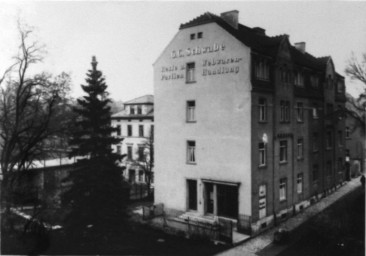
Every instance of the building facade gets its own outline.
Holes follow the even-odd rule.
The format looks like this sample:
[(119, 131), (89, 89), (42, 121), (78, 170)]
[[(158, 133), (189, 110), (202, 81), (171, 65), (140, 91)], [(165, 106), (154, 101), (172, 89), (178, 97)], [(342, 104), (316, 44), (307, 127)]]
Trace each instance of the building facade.
[(145, 95), (124, 103), (124, 110), (113, 115), (112, 116), (112, 126), (118, 128), (118, 132), (114, 135), (124, 140), (118, 145), (113, 146), (114, 151), (122, 155), (125, 155), (121, 163), (125, 168), (123, 176), (131, 183), (146, 183), (148, 179), (153, 179), (152, 160), (150, 156), (151, 147), (153, 147), (154, 125), (154, 99), (153, 95)]
[(179, 31), (165, 49), (154, 64), (155, 114), (156, 129), (155, 138), (155, 202), (164, 204), (166, 213), (172, 216), (191, 217), (198, 216), (209, 220), (218, 217), (228, 218), (237, 224), (238, 230), (253, 234), (309, 205), (311, 198), (316, 198), (333, 190), (344, 178), (344, 119), (339, 118), (339, 114), (344, 107), (345, 97), (344, 78), (336, 72), (331, 57), (316, 58), (308, 53), (304, 41), (291, 46), (288, 35), (268, 37), (262, 27), (250, 28), (238, 23), (239, 14), (236, 10), (217, 15), (206, 13), (180, 26)]

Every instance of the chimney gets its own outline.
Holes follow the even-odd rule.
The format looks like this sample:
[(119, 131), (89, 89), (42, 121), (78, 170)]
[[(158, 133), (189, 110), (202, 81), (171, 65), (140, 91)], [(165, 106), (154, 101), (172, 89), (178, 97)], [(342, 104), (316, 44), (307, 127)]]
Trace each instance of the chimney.
[(265, 36), (265, 29), (264, 29), (260, 27), (254, 27), (252, 30), (254, 31), (256, 35)]
[(239, 11), (235, 10), (234, 10), (226, 12), (220, 14), (221, 18), (234, 28), (237, 29), (238, 29), (238, 19)]
[(304, 42), (299, 42), (294, 44), (296, 49), (302, 52), (303, 53), (307, 52), (306, 51), (306, 43)]

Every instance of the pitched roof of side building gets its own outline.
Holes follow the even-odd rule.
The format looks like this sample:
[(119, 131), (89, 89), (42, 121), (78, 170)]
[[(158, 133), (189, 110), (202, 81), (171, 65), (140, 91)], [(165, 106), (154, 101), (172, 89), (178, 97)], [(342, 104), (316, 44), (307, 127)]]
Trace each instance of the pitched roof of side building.
[[(250, 28), (239, 23), (237, 29), (230, 25), (222, 18), (209, 12), (203, 14), (186, 23), (180, 25), (180, 30), (187, 28), (210, 23), (216, 23), (240, 41), (252, 49), (256, 52), (266, 55), (270, 57), (276, 58), (280, 46), (283, 41), (289, 39), (289, 36), (285, 34), (272, 37), (266, 35), (264, 29), (259, 27)], [(330, 56), (317, 58), (306, 52), (302, 52), (289, 43), (290, 51), (293, 61), (297, 64), (311, 68), (320, 71), (324, 71), (326, 64), (331, 57)]]

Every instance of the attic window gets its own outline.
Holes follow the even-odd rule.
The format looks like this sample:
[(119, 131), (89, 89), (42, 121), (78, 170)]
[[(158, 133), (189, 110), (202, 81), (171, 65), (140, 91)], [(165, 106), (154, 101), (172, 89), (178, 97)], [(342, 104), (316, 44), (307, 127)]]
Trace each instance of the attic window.
[(197, 35), (198, 40), (199, 39), (202, 38), (203, 33), (202, 32), (198, 32)]
[(195, 39), (195, 34), (190, 34), (190, 39), (193, 40)]
[(267, 60), (260, 59), (255, 62), (255, 76), (257, 79), (264, 80), (269, 80), (269, 64)]

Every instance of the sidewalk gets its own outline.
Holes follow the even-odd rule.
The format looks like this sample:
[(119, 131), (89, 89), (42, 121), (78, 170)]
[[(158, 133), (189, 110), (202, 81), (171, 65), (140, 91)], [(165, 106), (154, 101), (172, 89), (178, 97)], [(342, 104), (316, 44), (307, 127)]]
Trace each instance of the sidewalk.
[(334, 203), (346, 194), (361, 186), (360, 179), (359, 177), (348, 182), (333, 193), (322, 199), (315, 204), (310, 206), (303, 211), (283, 222), (276, 227), (274, 227), (255, 237), (239, 245), (221, 253), (217, 254), (217, 256), (257, 256), (259, 252), (272, 243), (274, 234), (279, 228), (283, 228), (289, 231), (294, 230), (307, 220), (321, 212), (328, 207)]

